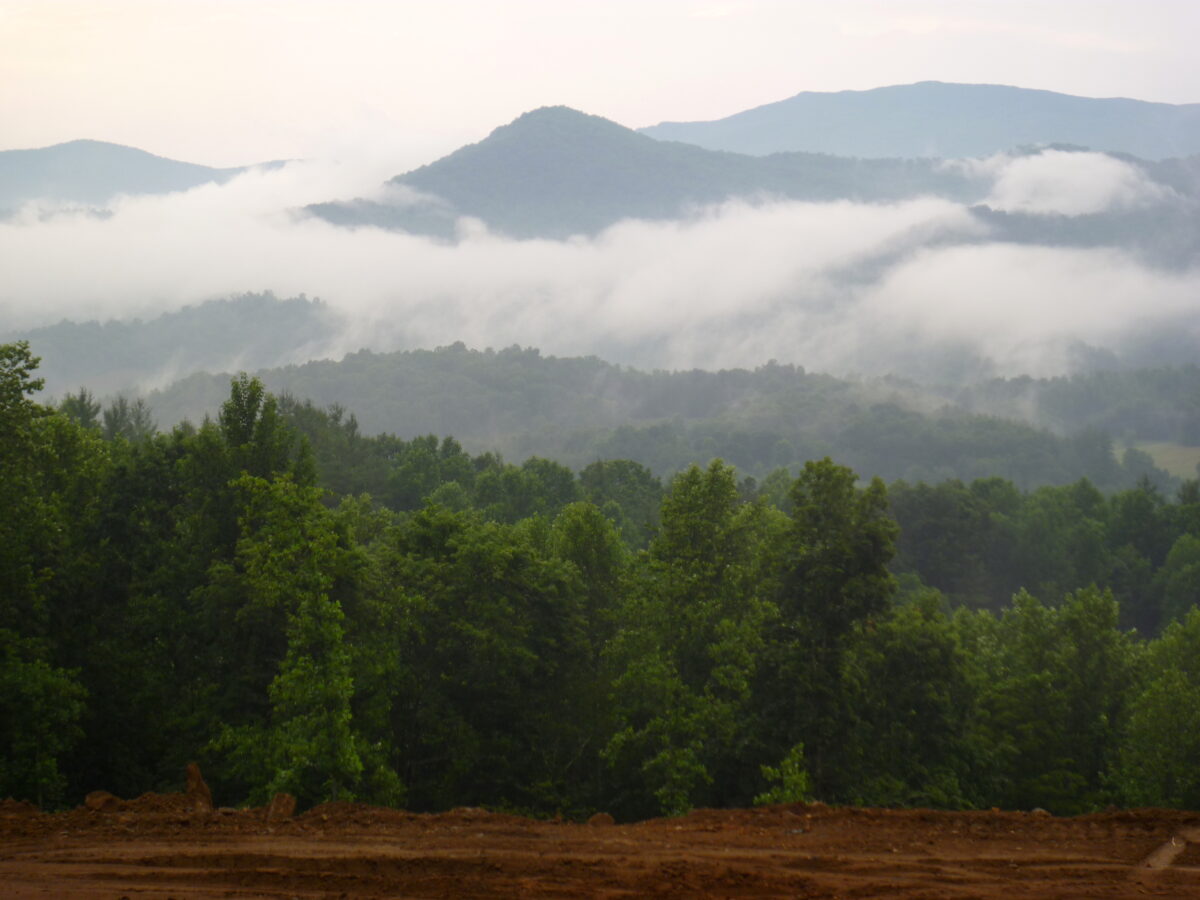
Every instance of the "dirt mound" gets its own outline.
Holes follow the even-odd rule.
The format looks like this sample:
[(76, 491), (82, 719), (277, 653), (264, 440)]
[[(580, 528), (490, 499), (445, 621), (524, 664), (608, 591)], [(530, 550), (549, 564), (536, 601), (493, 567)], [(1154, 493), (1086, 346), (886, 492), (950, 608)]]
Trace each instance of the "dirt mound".
[(11, 798), (0, 800), (0, 816), (16, 818), (22, 818), (30, 816), (37, 815), (41, 812), (39, 808), (31, 802), (22, 800), (15, 800)]
[(295, 812), (296, 804), (296, 798), (289, 793), (276, 793), (267, 807), (265, 815), (268, 825), (291, 819)]
[(84, 806), (88, 809), (96, 812), (111, 811), (119, 809), (123, 805), (123, 801), (115, 795), (107, 791), (101, 790), (89, 792), (84, 799)]
[(407, 824), (418, 818), (417, 814), (401, 810), (342, 801), (335, 801), (321, 804), (310, 809), (297, 816), (295, 821), (302, 824), (335, 828), (344, 827), (367, 828), (384, 827)]
[(183, 814), (192, 812), (194, 808), (194, 800), (186, 794), (170, 794), (147, 792), (138, 797), (124, 802), (121, 807), (121, 811), (139, 815)]

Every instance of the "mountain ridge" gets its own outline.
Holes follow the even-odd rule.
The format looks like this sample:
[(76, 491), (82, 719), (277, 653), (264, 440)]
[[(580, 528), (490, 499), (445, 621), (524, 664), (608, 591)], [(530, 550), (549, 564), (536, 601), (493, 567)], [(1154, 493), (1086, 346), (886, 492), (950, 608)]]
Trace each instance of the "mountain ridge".
[(836, 92), (807, 91), (714, 120), (699, 122), (664, 122), (637, 130), (658, 140), (686, 141), (710, 149), (761, 155), (790, 151), (822, 152), (859, 157), (980, 157), (1030, 144), (1068, 143), (1155, 160), (1200, 154), (1200, 103), (1170, 104), (1121, 97), (1090, 98), (1041, 89), (1022, 88), (1006, 85), (926, 81)]
[(1053, 91), (998, 84), (964, 84), (930, 81), (903, 85), (886, 85), (868, 90), (808, 91), (711, 121), (663, 122), (637, 131), (659, 140), (681, 140), (712, 150), (725, 150), (758, 156), (796, 150), (873, 158), (898, 156), (958, 158), (987, 156), (1028, 144), (1077, 144), (1100, 151), (1125, 152), (1151, 161), (1200, 153), (1200, 103), (1175, 104), (1136, 100), (1126, 97), (1082, 97)]
[[(388, 188), (409, 192), (391, 200), (335, 200), (305, 207), (309, 213), (339, 226), (395, 229), (455, 241), (466, 218), (478, 220), (495, 233), (515, 239), (560, 239), (594, 235), (624, 220), (680, 220), (733, 199), (752, 204), (768, 201), (891, 203), (932, 196), (967, 206), (990, 227), (991, 239), (1024, 243), (1042, 242), (1062, 246), (1124, 246), (1164, 266), (1185, 267), (1200, 259), (1200, 156), (1151, 163), (1128, 154), (1102, 153), (1132, 167), (1131, 177), (1144, 179), (1161, 189), (1154, 204), (1068, 215), (994, 210), (987, 207), (994, 183), (987, 164), (947, 164), (940, 159), (848, 157), (797, 151), (755, 156), (656, 139), (597, 116), (560, 106), (532, 110), (438, 160), (388, 180)], [(1040, 154), (1044, 148), (1060, 153), (1092, 152), (1081, 146), (1052, 145), (1007, 152), (1013, 158)]]
[[(30, 201), (39, 200), (86, 205), (103, 205), (119, 194), (141, 195), (177, 192), (210, 183), (224, 183), (255, 166), (216, 168), (163, 157), (135, 147), (91, 139), (78, 139), (44, 147), (0, 151), (0, 211), (13, 210)], [(256, 164), (263, 167), (279, 166), (281, 161)]]
[[(496, 129), (480, 142), (465, 146), (438, 160), (391, 179), (388, 184), (438, 198), (445, 203), (435, 216), (441, 237), (454, 237), (454, 219), (463, 216), (480, 219), (493, 229), (516, 238), (559, 238), (596, 233), (623, 219), (661, 220), (684, 217), (692, 210), (738, 198), (771, 198), (819, 202), (835, 200), (894, 201), (931, 193), (972, 202), (979, 199), (981, 185), (968, 173), (944, 168), (924, 160), (864, 160), (839, 158), (827, 154), (787, 153), (758, 157), (697, 147), (686, 143), (658, 141), (606, 119), (561, 106), (535, 109)], [(356, 200), (312, 205), (307, 210), (336, 224), (369, 225), (427, 232), (431, 208), (418, 205)]]

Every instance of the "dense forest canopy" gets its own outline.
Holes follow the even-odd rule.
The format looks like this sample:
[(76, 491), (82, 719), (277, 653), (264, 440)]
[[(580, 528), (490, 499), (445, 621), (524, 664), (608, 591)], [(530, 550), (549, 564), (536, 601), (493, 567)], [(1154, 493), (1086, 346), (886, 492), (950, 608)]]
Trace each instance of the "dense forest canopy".
[(52, 407), (38, 401), (37, 360), (26, 343), (0, 344), (0, 675), (0, 792), (58, 806), (101, 786), (125, 795), (172, 786), (186, 761), (200, 760), (218, 797), (231, 803), (287, 789), (306, 803), (349, 797), (425, 810), (464, 804), (578, 816), (602, 808), (627, 819), (702, 806), (797, 800), (952, 807), (1042, 807), (1064, 814), (1115, 803), (1196, 806), (1200, 689), (1194, 663), (1200, 648), (1200, 486), (1192, 479), (1166, 493), (1148, 479), (1102, 491), (1087, 479), (1028, 490), (1003, 477), (886, 483), (819, 456), (754, 478), (717, 458), (662, 478), (634, 459), (596, 458), (577, 470), (535, 455), (516, 465), (493, 452), (469, 453), (454, 437), (365, 435), (349, 411), (271, 394), (256, 377), (234, 377), (216, 418), (159, 432), (142, 403), (101, 403), (83, 389)]

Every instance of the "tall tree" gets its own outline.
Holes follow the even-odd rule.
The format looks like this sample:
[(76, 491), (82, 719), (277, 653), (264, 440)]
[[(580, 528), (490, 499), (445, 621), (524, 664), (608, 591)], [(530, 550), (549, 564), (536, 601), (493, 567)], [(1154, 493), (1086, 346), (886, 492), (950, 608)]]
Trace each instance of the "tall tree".
[(746, 725), (746, 713), (765, 626), (773, 610), (762, 594), (767, 580), (756, 564), (755, 551), (779, 525), (779, 514), (764, 505), (740, 503), (735, 470), (716, 459), (705, 471), (695, 466), (674, 478), (663, 501), (659, 531), (651, 542), (622, 613), (621, 628), (611, 650), (618, 672), (614, 686), (619, 726), (606, 752), (627, 792), (625, 812), (645, 814), (647, 795), (654, 798), (660, 811), (678, 813), (699, 803), (720, 804), (751, 796), (740, 779), (725, 777), (753, 737)]
[(306, 802), (352, 797), (363, 769), (352, 725), (351, 704), (354, 689), (349, 648), (345, 645), (344, 615), (340, 604), (331, 597), (342, 549), (319, 489), (296, 484), (286, 477), (272, 481), (245, 475), (234, 484), (246, 496), (236, 556), (237, 575), (244, 581), (249, 601), (243, 615), (258, 607), (286, 612), (286, 653), (269, 687), (270, 713), (265, 720), (227, 731), (221, 745), (231, 749), (246, 771), (253, 791), (263, 797), (284, 789)]
[(1018, 593), (1011, 607), (997, 617), (989, 613), (958, 614), (955, 624), (968, 655), (970, 674), (978, 699), (969, 728), (989, 756), (975, 778), (976, 803), (1021, 809), (1039, 806), (1063, 814), (1074, 814), (1103, 805), (1109, 798), (1105, 777), (1115, 762), (1136, 660), (1130, 635), (1118, 628), (1118, 606), (1110, 594), (1089, 588), (1067, 596), (1058, 608), (1048, 607), (1026, 592)]
[(67, 393), (59, 405), (59, 410), (69, 419), (82, 427), (91, 429), (100, 427), (100, 421), (101, 405), (86, 387), (81, 387), (76, 394)]
[(791, 489), (791, 521), (778, 552), (777, 622), (769, 634), (762, 679), (758, 689), (759, 727), (775, 760), (780, 760), (798, 744), (803, 743), (817, 796), (838, 797), (849, 791), (845, 772), (839, 771), (838, 748), (847, 740), (850, 723), (843, 700), (843, 664), (847, 640), (856, 624), (887, 612), (896, 584), (887, 567), (894, 554), (897, 526), (889, 514), (886, 488), (878, 478), (860, 489), (854, 472), (827, 459), (807, 462)]
[(1195, 764), (1200, 751), (1200, 609), (1193, 608), (1182, 620), (1171, 623), (1160, 638), (1148, 647), (1145, 675), (1134, 688), (1128, 724), (1114, 768), (1114, 779), (1124, 802), (1141, 806), (1161, 806), (1193, 809), (1200, 805), (1200, 775)]
[(84, 605), (90, 557), (80, 538), (91, 519), (106, 460), (91, 434), (31, 399), (44, 383), (33, 375), (39, 362), (25, 342), (0, 345), (0, 510), (0, 711), (0, 793), (53, 803), (60, 800), (66, 783), (59, 760), (78, 741), (86, 693), (74, 673), (61, 665), (68, 657), (74, 604)]
[(110, 402), (102, 413), (102, 432), (105, 439), (110, 441), (119, 438), (134, 442), (146, 440), (154, 434), (157, 429), (148, 406), (144, 398), (139, 397), (131, 401), (125, 395), (120, 395)]

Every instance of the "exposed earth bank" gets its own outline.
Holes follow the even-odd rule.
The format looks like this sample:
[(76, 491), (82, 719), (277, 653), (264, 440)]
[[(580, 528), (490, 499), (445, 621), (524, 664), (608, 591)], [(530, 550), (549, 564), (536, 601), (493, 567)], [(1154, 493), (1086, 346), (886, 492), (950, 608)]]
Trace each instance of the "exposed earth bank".
[(429, 815), (343, 803), (321, 805), (298, 816), (269, 822), (265, 809), (198, 811), (186, 795), (151, 795), (50, 815), (15, 801), (0, 802), (0, 892), (6, 897), (138, 898), (519, 897), (568, 897), (1019, 898), (1200, 897), (1200, 813), (1158, 810), (1109, 812), (1067, 819), (1039, 813), (901, 811), (796, 805), (744, 810), (701, 810), (683, 817), (614, 826), (602, 815), (592, 824), (537, 821), (470, 808)]

